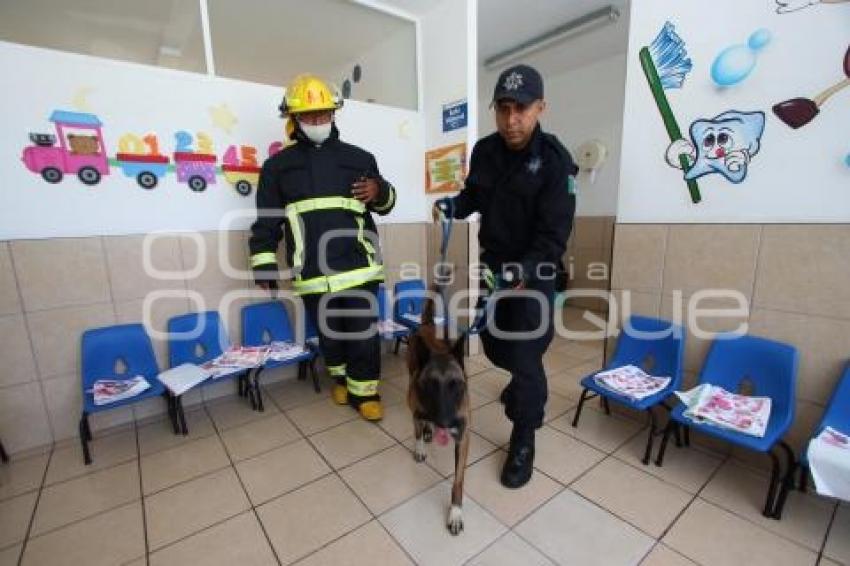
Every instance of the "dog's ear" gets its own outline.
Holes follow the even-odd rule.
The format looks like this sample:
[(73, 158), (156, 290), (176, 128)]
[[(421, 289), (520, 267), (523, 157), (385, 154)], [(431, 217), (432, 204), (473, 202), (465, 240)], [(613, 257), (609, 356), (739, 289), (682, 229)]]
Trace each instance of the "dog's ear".
[(435, 303), (432, 297), (428, 296), (423, 301), (423, 306), (421, 316), (421, 325), (434, 325)]
[(416, 332), (409, 337), (408, 350), (408, 367), (412, 375), (414, 375), (425, 366), (430, 358), (431, 353), (425, 341)]
[(467, 336), (463, 335), (458, 338), (456, 342), (452, 345), (451, 352), (454, 357), (463, 369), (464, 366), (464, 358), (466, 341), (466, 337)]

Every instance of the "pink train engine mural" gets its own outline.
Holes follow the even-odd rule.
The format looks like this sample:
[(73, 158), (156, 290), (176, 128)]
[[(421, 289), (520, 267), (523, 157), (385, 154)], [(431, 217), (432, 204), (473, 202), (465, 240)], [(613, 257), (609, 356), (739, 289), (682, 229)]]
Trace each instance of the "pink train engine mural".
[[(56, 133), (31, 133), (29, 137), (33, 144), (23, 149), (22, 160), (27, 169), (52, 184), (60, 183), (66, 175), (75, 175), (84, 185), (95, 186), (113, 168), (120, 170), (127, 177), (134, 178), (142, 189), (154, 189), (169, 172), (175, 173), (177, 182), (186, 184), (193, 192), (204, 192), (221, 175), (240, 195), (249, 196), (258, 182), (260, 169), (257, 157), (257, 149), (249, 145), (231, 145), (224, 153), (220, 167), (210, 136), (200, 131), (194, 136), (185, 130), (174, 134), (174, 151), (170, 157), (161, 153), (159, 139), (156, 134), (150, 133), (143, 136), (127, 133), (120, 137), (114, 158), (108, 157), (103, 135), (103, 124), (95, 114), (57, 110), (49, 116)], [(268, 154), (272, 155), (284, 147), (280, 141), (269, 145)]]

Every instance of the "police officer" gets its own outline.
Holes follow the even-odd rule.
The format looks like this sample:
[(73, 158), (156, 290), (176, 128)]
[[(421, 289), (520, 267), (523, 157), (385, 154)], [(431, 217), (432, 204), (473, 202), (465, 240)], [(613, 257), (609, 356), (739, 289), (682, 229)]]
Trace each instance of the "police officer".
[(317, 323), (321, 349), (328, 371), (335, 380), (331, 396), (337, 404), (351, 404), (368, 421), (380, 420), (383, 415), (378, 389), (380, 366), (380, 341), (375, 329), (377, 285), (384, 277), (383, 268), (376, 253), (378, 240), (371, 212), (387, 215), (395, 205), (395, 188), (380, 175), (374, 156), (364, 150), (341, 141), (333, 119), (335, 111), (342, 106), (342, 98), (317, 76), (300, 74), (285, 91), (281, 112), (289, 118), (288, 132), (295, 142), (268, 159), (262, 167), (257, 195), (258, 218), (253, 225), (250, 242), (251, 262), (257, 284), (265, 289), (276, 288), (278, 269), (275, 251), (285, 232), (286, 254), (294, 276), (292, 284), (294, 292), (303, 298), (306, 312)]
[[(542, 359), (553, 337), (553, 306), (556, 280), (573, 222), (575, 207), (574, 176), (578, 170), (569, 153), (554, 135), (543, 133), (538, 120), (545, 108), (542, 77), (533, 67), (517, 65), (502, 72), (495, 87), (492, 102), (498, 131), (478, 141), (473, 149), (469, 173), (464, 188), (457, 197), (436, 202), (437, 212), (461, 219), (477, 211), (482, 215), (479, 236), (482, 263), (509, 289), (491, 297), (495, 302), (493, 315), (481, 337), (486, 355), (495, 365), (511, 373), (511, 380), (500, 397), (506, 415), (513, 423), (509, 453), (501, 474), (501, 483), (510, 488), (520, 487), (529, 481), (533, 467), (535, 430), (542, 426), (547, 395), (547, 384)], [(494, 328), (515, 334), (497, 336)]]

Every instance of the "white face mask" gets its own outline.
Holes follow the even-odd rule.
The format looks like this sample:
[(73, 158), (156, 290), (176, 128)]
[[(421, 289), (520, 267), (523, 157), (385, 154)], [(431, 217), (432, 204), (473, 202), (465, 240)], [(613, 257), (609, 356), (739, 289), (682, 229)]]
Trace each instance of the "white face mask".
[(300, 127), (308, 139), (315, 144), (319, 145), (325, 142), (330, 135), (333, 121), (331, 120), (325, 124), (319, 125), (310, 125), (299, 121)]

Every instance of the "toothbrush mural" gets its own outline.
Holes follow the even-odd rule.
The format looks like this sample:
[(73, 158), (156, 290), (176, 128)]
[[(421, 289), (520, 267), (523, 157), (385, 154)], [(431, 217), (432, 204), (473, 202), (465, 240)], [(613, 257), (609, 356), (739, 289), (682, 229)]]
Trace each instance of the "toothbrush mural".
[[(241, 196), (249, 196), (258, 181), (260, 169), (257, 159), (257, 148), (248, 145), (230, 146), (224, 153), (221, 167), (216, 165), (218, 158), (215, 154), (212, 140), (208, 134), (201, 132), (194, 134), (180, 130), (174, 135), (175, 147), (171, 158), (161, 153), (158, 135), (152, 133), (142, 136), (128, 132), (119, 138), (117, 151), (114, 158), (109, 158), (103, 134), (103, 124), (97, 116), (90, 113), (56, 110), (48, 117), (55, 127), (55, 133), (30, 133), (31, 146), (24, 148), (21, 159), (28, 170), (41, 176), (48, 183), (55, 184), (61, 182), (65, 175), (75, 175), (85, 185), (94, 186), (115, 167), (128, 177), (133, 178), (142, 189), (153, 189), (168, 172), (175, 172), (178, 183), (185, 183), (193, 192), (203, 192), (209, 185), (214, 184), (219, 173)], [(282, 149), (283, 143), (275, 142), (269, 146), (269, 156)]]
[[(680, 89), (693, 66), (682, 39), (676, 32), (672, 23), (668, 21), (651, 44), (642, 48), (639, 53), (640, 62), (654, 99), (671, 142), (684, 139), (665, 92), (669, 89)], [(699, 203), (702, 199), (696, 179), (685, 179), (693, 203)], [(675, 156), (675, 160), (683, 170), (689, 170), (692, 163), (688, 151)]]

